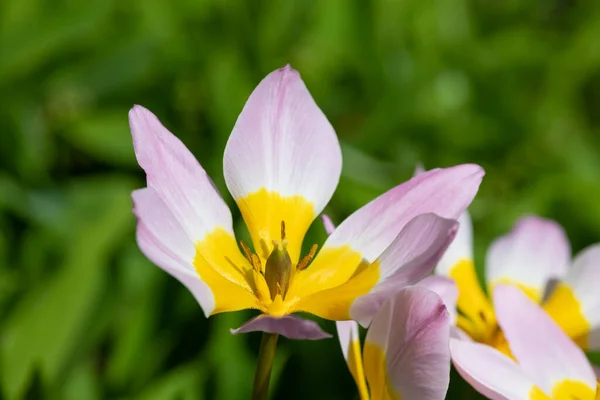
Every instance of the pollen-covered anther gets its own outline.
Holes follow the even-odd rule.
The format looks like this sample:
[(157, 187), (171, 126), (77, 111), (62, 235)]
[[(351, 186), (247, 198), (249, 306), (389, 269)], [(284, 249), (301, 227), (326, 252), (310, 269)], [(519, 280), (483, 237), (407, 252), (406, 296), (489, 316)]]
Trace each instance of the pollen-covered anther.
[(240, 241), (240, 246), (241, 246), (245, 256), (248, 260), (252, 266), (255, 271), (261, 273), (262, 275), (262, 265), (260, 259), (257, 254), (253, 253), (250, 249), (248, 245), (242, 241)]
[(312, 261), (313, 260), (315, 255), (318, 248), (318, 244), (313, 244), (308, 254), (304, 255), (301, 260), (300, 260), (296, 266), (296, 270), (301, 271), (306, 269)]

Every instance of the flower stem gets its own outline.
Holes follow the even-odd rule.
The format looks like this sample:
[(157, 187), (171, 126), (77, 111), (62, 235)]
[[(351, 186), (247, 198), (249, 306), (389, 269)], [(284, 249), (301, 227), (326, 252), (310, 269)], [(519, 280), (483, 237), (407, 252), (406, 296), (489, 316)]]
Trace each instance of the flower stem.
[(252, 399), (255, 400), (266, 400), (268, 397), (269, 384), (274, 357), (276, 352), (278, 334), (272, 334), (264, 332), (262, 336), (254, 381), (254, 385)]

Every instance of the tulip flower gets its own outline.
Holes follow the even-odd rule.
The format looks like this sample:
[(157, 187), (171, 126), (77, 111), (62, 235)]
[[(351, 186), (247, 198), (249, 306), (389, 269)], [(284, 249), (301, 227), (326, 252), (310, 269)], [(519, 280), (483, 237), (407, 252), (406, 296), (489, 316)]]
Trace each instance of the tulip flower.
[(498, 323), (508, 344), (511, 357), (487, 344), (454, 338), (450, 339), (450, 346), (452, 361), (462, 377), (470, 383), (476, 390), (490, 399), (499, 400), (592, 400), (600, 398), (595, 374), (584, 353), (551, 318), (518, 287), (505, 284), (497, 284), (494, 289), (494, 303)]
[(341, 150), (334, 130), (311, 96), (297, 72), (288, 66), (268, 75), (251, 94), (236, 123), (225, 147), (223, 165), (226, 185), (238, 206), (251, 236), (252, 244), (238, 243), (234, 234), (230, 210), (203, 168), (181, 141), (167, 130), (149, 110), (137, 105), (130, 112), (129, 117), (136, 158), (146, 174), (147, 187), (133, 192), (134, 212), (138, 219), (136, 235), (139, 247), (150, 260), (184, 284), (195, 297), (206, 316), (245, 309), (257, 309), (261, 314), (233, 332), (262, 331), (298, 339), (319, 339), (327, 336), (316, 323), (298, 318), (293, 313), (306, 312), (331, 320), (359, 319), (368, 323), (383, 301), (381, 294), (386, 287), (400, 287), (419, 280), (431, 271), (454, 236), (456, 221), (475, 196), (483, 175), (479, 166), (469, 164), (429, 171), (388, 191), (351, 215), (331, 234), (317, 254), (317, 244), (302, 254), (302, 243), (309, 227), (331, 198), (340, 177), (342, 164)]
[[(489, 294), (499, 284), (510, 284), (519, 288), (535, 302), (540, 304), (565, 332), (585, 349), (600, 350), (600, 297), (598, 290), (600, 279), (600, 245), (593, 245), (585, 249), (571, 261), (570, 245), (562, 228), (555, 222), (537, 217), (527, 216), (519, 220), (509, 234), (495, 240), (489, 248), (486, 258), (485, 280)], [(499, 329), (494, 308), (479, 284), (473, 263), (472, 228), (469, 215), (466, 211), (460, 218), (460, 228), (455, 239), (435, 269), (438, 274), (449, 276), (455, 280), (459, 290), (457, 306), (460, 313), (456, 324), (474, 340), (501, 348), (506, 344)]]
[(384, 400), (401, 399), (440, 400), (444, 399), (449, 385), (450, 357), (448, 345), (449, 337), (450, 317), (440, 297), (430, 290), (418, 287), (400, 289), (384, 305), (374, 317), (367, 333), (362, 354), (357, 322), (351, 321), (336, 322), (340, 342), (347, 365), (356, 383), (361, 400)]

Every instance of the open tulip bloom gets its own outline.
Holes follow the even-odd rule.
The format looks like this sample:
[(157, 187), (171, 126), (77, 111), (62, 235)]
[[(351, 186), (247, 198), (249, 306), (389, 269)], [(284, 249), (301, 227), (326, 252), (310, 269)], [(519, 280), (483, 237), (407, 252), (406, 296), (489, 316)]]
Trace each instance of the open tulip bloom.
[(430, 290), (418, 287), (403, 288), (394, 294), (375, 315), (366, 336), (362, 355), (357, 323), (353, 321), (340, 321), (336, 323), (341, 347), (349, 369), (357, 385), (361, 400), (397, 400), (401, 399), (444, 400), (448, 388), (450, 368), (450, 357), (448, 345), (450, 328), (449, 321), (450, 317), (440, 297)]
[(133, 192), (134, 210), (137, 217), (137, 241), (142, 252), (157, 265), (183, 283), (193, 294), (206, 315), (245, 309), (258, 309), (262, 314), (233, 332), (263, 331), (293, 338), (316, 339), (328, 336), (315, 323), (290, 315), (296, 312), (307, 312), (331, 320), (357, 319), (367, 324), (385, 299), (380, 295), (391, 287), (399, 288), (420, 279), (431, 271), (454, 236), (457, 225), (455, 220), (473, 200), (483, 175), (480, 166), (466, 165), (428, 171), (390, 190), (354, 213), (331, 234), (318, 253), (316, 245), (302, 255), (301, 246), (308, 228), (329, 201), (339, 180), (342, 163), (340, 146), (334, 130), (309, 93), (297, 72), (288, 66), (268, 75), (251, 94), (236, 123), (225, 148), (223, 166), (226, 184), (238, 206), (251, 236), (253, 246), (242, 244), (240, 249), (234, 235), (231, 212), (202, 167), (180, 140), (170, 133), (151, 112), (140, 106), (134, 106), (129, 115), (136, 157), (147, 176), (147, 187)]
[(463, 339), (454, 338), (450, 339), (450, 348), (453, 363), (461, 375), (478, 391), (489, 398), (496, 400), (592, 400), (600, 398), (594, 372), (584, 353), (547, 314), (522, 291), (513, 285), (497, 284), (494, 290), (494, 303), (498, 323), (507, 341), (510, 356), (488, 345)]
[[(570, 246), (562, 228), (556, 222), (528, 215), (520, 219), (509, 234), (494, 240), (487, 253), (485, 275), (489, 294), (497, 284), (510, 284), (519, 288), (530, 298), (544, 309), (566, 333), (584, 349), (600, 350), (600, 245), (593, 245), (585, 249), (571, 262)], [(450, 246), (436, 269), (437, 273), (451, 277), (455, 280), (459, 290), (457, 307), (459, 312), (457, 325), (474, 340), (502, 349), (506, 344), (497, 322), (493, 306), (478, 283), (473, 263), (472, 230), (469, 214), (465, 212), (460, 218), (460, 228), (454, 241)]]

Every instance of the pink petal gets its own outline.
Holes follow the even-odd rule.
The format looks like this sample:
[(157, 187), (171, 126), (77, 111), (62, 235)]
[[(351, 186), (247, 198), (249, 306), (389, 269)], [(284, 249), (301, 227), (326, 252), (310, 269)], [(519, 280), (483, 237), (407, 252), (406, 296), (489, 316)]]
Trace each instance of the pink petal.
[(237, 200), (261, 189), (278, 192), (282, 196), (300, 195), (314, 204), (315, 216), (319, 214), (332, 196), (340, 177), (342, 164), (341, 151), (335, 131), (308, 91), (299, 74), (288, 65), (271, 73), (263, 79), (250, 96), (236, 123), (227, 143), (224, 156), (224, 171), (226, 183), (233, 197)]
[(349, 245), (356, 251), (360, 252), (365, 260), (373, 262), (392, 242), (405, 225), (417, 215), (425, 213), (434, 213), (446, 218), (458, 218), (468, 206), (476, 194), (484, 174), (482, 168), (476, 165), (464, 164), (455, 167), (431, 170), (417, 176), (385, 193), (358, 210), (341, 223), (324, 244), (324, 247)]
[(350, 354), (350, 349), (352, 342), (360, 340), (358, 326), (357, 322), (351, 321), (336, 321), (336, 327), (340, 344), (344, 357), (347, 362)]
[(493, 400), (529, 400), (534, 384), (520, 367), (515, 362), (505, 355), (493, 348), (483, 344), (468, 341), (464, 341), (452, 338), (450, 342), (450, 349), (453, 363), (460, 375), (480, 393)]
[(361, 351), (358, 324), (353, 321), (336, 321), (336, 326), (341, 348), (348, 367), (355, 381), (361, 399), (367, 399), (369, 398), (367, 385), (364, 373), (363, 363)]
[(323, 214), (320, 216), (326, 232), (328, 236), (329, 235), (335, 230), (335, 226), (328, 215), (324, 214)]
[(474, 260), (473, 249), (473, 230), (471, 218), (469, 213), (466, 211), (458, 218), (459, 226), (458, 231), (455, 238), (441, 259), (436, 268), (436, 273), (440, 275), (448, 276), (453, 268), (462, 260), (468, 260), (472, 262)]
[(350, 317), (364, 326), (368, 326), (374, 315), (393, 294), (407, 285), (414, 284), (429, 275), (452, 240), (456, 231), (457, 221), (442, 218), (434, 214), (423, 214), (416, 217), (405, 226), (393, 243), (389, 246), (378, 260), (380, 271), (379, 283), (369, 293), (358, 298), (352, 305), (350, 311)]
[(199, 277), (192, 264), (195, 254), (195, 248), (192, 241), (154, 189), (150, 188), (144, 188), (133, 192), (132, 196), (134, 201), (134, 212), (138, 219), (136, 236), (138, 244), (142, 252), (154, 263), (184, 284), (197, 300), (207, 317), (211, 314), (215, 306), (214, 296), (209, 288)]
[[(425, 400), (444, 399), (448, 388), (450, 368), (450, 356), (448, 347), (449, 335), (449, 316), (439, 296), (426, 289), (414, 287), (399, 291), (380, 311), (375, 317), (366, 337), (364, 358), (365, 370), (373, 398), (387, 398), (382, 396), (378, 397), (378, 393), (393, 393), (404, 399), (421, 399)], [(383, 367), (387, 374), (387, 379), (376, 373), (378, 360), (375, 353), (370, 350), (374, 348), (382, 349), (385, 355), (385, 363)]]
[(441, 276), (429, 276), (416, 284), (416, 286), (428, 289), (434, 292), (440, 296), (449, 313), (451, 325), (455, 325), (457, 316), (456, 304), (458, 297), (458, 288), (453, 280), (449, 278)]
[(333, 336), (323, 331), (317, 323), (313, 321), (300, 318), (292, 315), (288, 315), (280, 317), (275, 317), (263, 314), (248, 321), (236, 329), (231, 329), (231, 334), (245, 333), (259, 331), (279, 334), (289, 339), (306, 340), (319, 340), (333, 337)]
[(179, 139), (169, 132), (151, 112), (143, 107), (135, 105), (129, 112), (129, 119), (135, 152), (139, 164), (146, 173), (148, 187), (152, 188), (172, 213), (172, 217), (176, 219), (188, 236), (196, 240), (201, 240), (208, 233), (218, 226), (233, 234), (231, 213), (204, 170), (191, 153)]
[(529, 216), (520, 219), (509, 234), (495, 240), (490, 247), (486, 259), (486, 280), (491, 284), (506, 281), (520, 284), (538, 291), (541, 300), (548, 281), (552, 278), (559, 278), (565, 275), (570, 261), (570, 245), (562, 227), (555, 222), (537, 217)]
[(552, 386), (556, 383), (566, 379), (582, 381), (592, 388), (596, 388), (596, 380), (592, 369), (584, 353), (540, 307), (534, 303), (519, 289), (510, 285), (498, 285), (494, 292), (494, 303), (499, 325), (502, 329), (512, 352), (522, 368), (544, 391), (551, 392)]
[(562, 283), (566, 284), (572, 291), (581, 306), (581, 311), (593, 329), (600, 329), (600, 297), (599, 293), (600, 281), (600, 244), (596, 244), (588, 247), (580, 252), (575, 258), (572, 268), (568, 272)]

